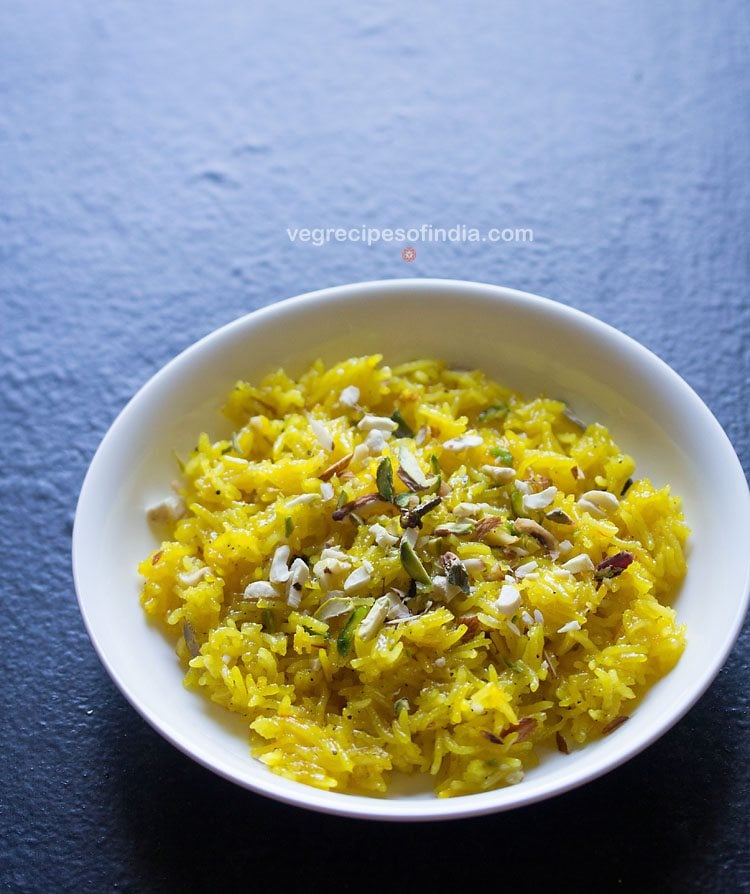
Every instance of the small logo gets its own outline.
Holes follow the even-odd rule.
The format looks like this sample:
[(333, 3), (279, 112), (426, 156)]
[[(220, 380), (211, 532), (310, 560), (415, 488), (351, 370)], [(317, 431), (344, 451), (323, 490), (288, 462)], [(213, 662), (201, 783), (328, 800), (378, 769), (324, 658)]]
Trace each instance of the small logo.
[(415, 248), (411, 247), (406, 247), (401, 251), (401, 256), (404, 261), (409, 263), (414, 261), (416, 257), (416, 252)]

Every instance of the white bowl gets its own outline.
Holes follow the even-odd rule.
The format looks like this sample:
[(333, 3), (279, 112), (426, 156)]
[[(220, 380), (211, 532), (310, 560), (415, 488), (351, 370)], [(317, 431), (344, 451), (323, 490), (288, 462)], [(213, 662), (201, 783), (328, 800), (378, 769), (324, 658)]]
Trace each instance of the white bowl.
[[(745, 476), (727, 437), (703, 402), (675, 372), (631, 338), (572, 308), (526, 293), (489, 285), (439, 280), (395, 280), (342, 286), (300, 296), (254, 312), (210, 334), (174, 359), (141, 389), (116, 419), (93, 459), (81, 491), (73, 536), (73, 568), (81, 611), (95, 649), (119, 689), (150, 724), (186, 754), (229, 780), (282, 801), (336, 814), (394, 820), (445, 819), (511, 809), (571, 789), (610, 770), (648, 746), (688, 711), (716, 676), (737, 636), (748, 605), (750, 560), (743, 546), (750, 538), (750, 503)], [(143, 509), (160, 498), (175, 475), (173, 451), (189, 451), (201, 429), (218, 438), (228, 430), (217, 409), (237, 378), (254, 380), (282, 364), (294, 375), (319, 356), (329, 361), (379, 351), (390, 362), (433, 355), (461, 367), (476, 367), (529, 396), (542, 392), (567, 400), (579, 416), (608, 425), (618, 443), (637, 459), (638, 471), (681, 496), (691, 532), (688, 575), (675, 603), (680, 620), (688, 625), (688, 647), (676, 668), (650, 690), (628, 723), (616, 733), (568, 756), (550, 754), (517, 785), (492, 792), (439, 800), (418, 784), (397, 784), (389, 798), (378, 799), (317, 790), (276, 776), (251, 757), (243, 721), (182, 687), (182, 673), (172, 647), (156, 626), (148, 624), (139, 604), (138, 562), (156, 546)]]

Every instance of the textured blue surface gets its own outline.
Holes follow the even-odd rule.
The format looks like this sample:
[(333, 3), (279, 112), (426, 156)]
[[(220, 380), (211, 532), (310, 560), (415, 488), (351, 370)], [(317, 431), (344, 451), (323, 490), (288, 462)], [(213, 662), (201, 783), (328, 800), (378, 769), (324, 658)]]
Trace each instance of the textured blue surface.
[[(579, 891), (737, 891), (749, 884), (747, 838), (748, 633), (709, 692), (680, 724), (647, 752), (602, 780), (537, 808), (458, 824), (402, 829), (311, 816), (234, 788), (183, 757), (148, 728), (110, 684), (81, 627), (69, 569), (69, 543), (75, 500), (92, 451), (129, 396), (174, 354), (213, 328), (253, 308), (313, 288), (362, 279), (430, 275), (490, 281), (534, 291), (589, 311), (643, 341), (686, 378), (713, 409), (750, 469), (748, 248), (750, 137), (748, 70), (750, 14), (742, 1), (692, 2), (397, 4), (322, 3), (314, 11), (277, 3), (6, 0), (0, 5), (0, 404), (5, 464), (0, 490), (4, 551), (3, 572), (0, 884), (8, 891), (229, 890), (277, 872), (275, 890), (366, 890), (393, 880), (421, 891), (425, 875), (464, 889), (569, 890), (569, 870), (583, 840), (592, 848)], [(285, 228), (359, 225), (405, 227), (421, 225), (534, 228), (534, 243), (418, 244), (414, 263), (401, 261), (401, 244), (292, 245)], [(289, 841), (297, 848), (293, 869), (286, 855)]]

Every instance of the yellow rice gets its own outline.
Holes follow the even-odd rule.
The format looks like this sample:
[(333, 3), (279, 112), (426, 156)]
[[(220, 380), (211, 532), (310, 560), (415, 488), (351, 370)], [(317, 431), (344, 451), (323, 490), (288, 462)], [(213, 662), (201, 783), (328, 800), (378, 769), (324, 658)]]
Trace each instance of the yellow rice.
[[(276, 773), (323, 789), (374, 794), (386, 792), (390, 770), (431, 774), (436, 794), (446, 798), (519, 782), (546, 746), (568, 751), (617, 728), (646, 689), (674, 666), (684, 649), (685, 633), (669, 604), (686, 571), (683, 547), (688, 533), (677, 497), (642, 478), (627, 486), (636, 466), (601, 425), (576, 426), (560, 401), (544, 397), (527, 400), (475, 372), (452, 370), (431, 359), (389, 368), (372, 356), (350, 359), (328, 368), (319, 360), (295, 382), (279, 369), (256, 386), (238, 381), (224, 408), (236, 431), (231, 439), (213, 442), (204, 432), (182, 468), (183, 518), (166, 523), (162, 545), (141, 564), (143, 609), (170, 632), (186, 670), (185, 685), (246, 718), (253, 754)], [(470, 583), (450, 599), (444, 590), (412, 582), (392, 541), (403, 536), (398, 507), (381, 500), (334, 521), (336, 506), (377, 491), (376, 473), (385, 456), (397, 473), (401, 447), (406, 447), (443, 500), (423, 517), (414, 551), (432, 579), (445, 574), (439, 556), (450, 550), (469, 571)], [(272, 556), (283, 544), (314, 569), (325, 546), (347, 554), (331, 574), (310, 574), (298, 594), (299, 606), (288, 605), (284, 584), (274, 585), (278, 595), (253, 596), (252, 582), (268, 581)], [(384, 418), (398, 410), (414, 437), (385, 434), (381, 453), (358, 448), (368, 434), (356, 425), (365, 413)], [(362, 615), (390, 589), (409, 617), (382, 621), (370, 637), (360, 636)], [(594, 567), (612, 555), (629, 554), (633, 561), (616, 576), (600, 571), (560, 572), (561, 564), (585, 552)], [(446, 523), (470, 525), (496, 514), (503, 523), (482, 540), (474, 533), (432, 534)], [(517, 514), (533, 519), (552, 535), (559, 550), (514, 527)], [(594, 489), (617, 496), (616, 508), (597, 510), (578, 498)], [(523, 491), (551, 493), (554, 500), (541, 510), (524, 509)], [(329, 598), (332, 590), (347, 610), (324, 621), (315, 617)], [(520, 603), (510, 616), (498, 607), (504, 585), (520, 593)], [(364, 565), (366, 582), (349, 594), (342, 588), (352, 571)], [(319, 475), (354, 450), (356, 456), (323, 486)], [(486, 468), (505, 464), (515, 470), (512, 481), (498, 482)], [(385, 546), (375, 543), (372, 525), (386, 529)], [(395, 495), (408, 492), (398, 474), (392, 476)], [(473, 434), (465, 450), (449, 440)], [(513, 570), (525, 565), (529, 576), (513, 577)]]

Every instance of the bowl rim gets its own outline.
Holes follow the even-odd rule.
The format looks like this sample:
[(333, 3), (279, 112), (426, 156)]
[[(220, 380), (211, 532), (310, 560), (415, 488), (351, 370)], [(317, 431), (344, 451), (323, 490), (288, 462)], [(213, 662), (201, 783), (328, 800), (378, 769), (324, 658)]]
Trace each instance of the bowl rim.
[(225, 779), (251, 791), (285, 803), (324, 813), (364, 819), (404, 822), (448, 820), (500, 812), (537, 803), (597, 779), (646, 749), (678, 722), (704, 694), (724, 664), (739, 635), (750, 603), (750, 555), (746, 561), (742, 594), (737, 601), (733, 621), (726, 629), (721, 644), (692, 686), (669, 706), (643, 736), (562, 779), (536, 786), (526, 783), (513, 788), (518, 796), (506, 803), (493, 801), (493, 796), (507, 788), (447, 799), (389, 799), (324, 791), (299, 783), (292, 784), (271, 773), (261, 781), (243, 777), (216, 762), (208, 752), (192, 744), (187, 736), (172, 728), (139, 701), (99, 642), (87, 606), (82, 579), (86, 545), (83, 541), (84, 520), (92, 505), (91, 484), (99, 465), (145, 395), (176, 368), (205, 350), (208, 346), (261, 321), (294, 313), (297, 307), (315, 302), (356, 301), (375, 292), (384, 293), (406, 291), (426, 294), (435, 289), (455, 291), (530, 305), (546, 315), (558, 316), (616, 344), (634, 362), (652, 368), (701, 418), (702, 423), (711, 427), (725, 449), (721, 460), (729, 462), (744, 496), (744, 523), (750, 530), (750, 489), (740, 462), (729, 439), (715, 416), (691, 386), (659, 356), (624, 332), (575, 307), (525, 291), (489, 283), (439, 278), (394, 278), (344, 284), (310, 291), (263, 306), (216, 328), (184, 349), (153, 374), (134, 394), (114, 419), (93, 455), (79, 492), (72, 534), (72, 569), (77, 599), (83, 622), (96, 654), (119, 691), (149, 725), (185, 755)]

